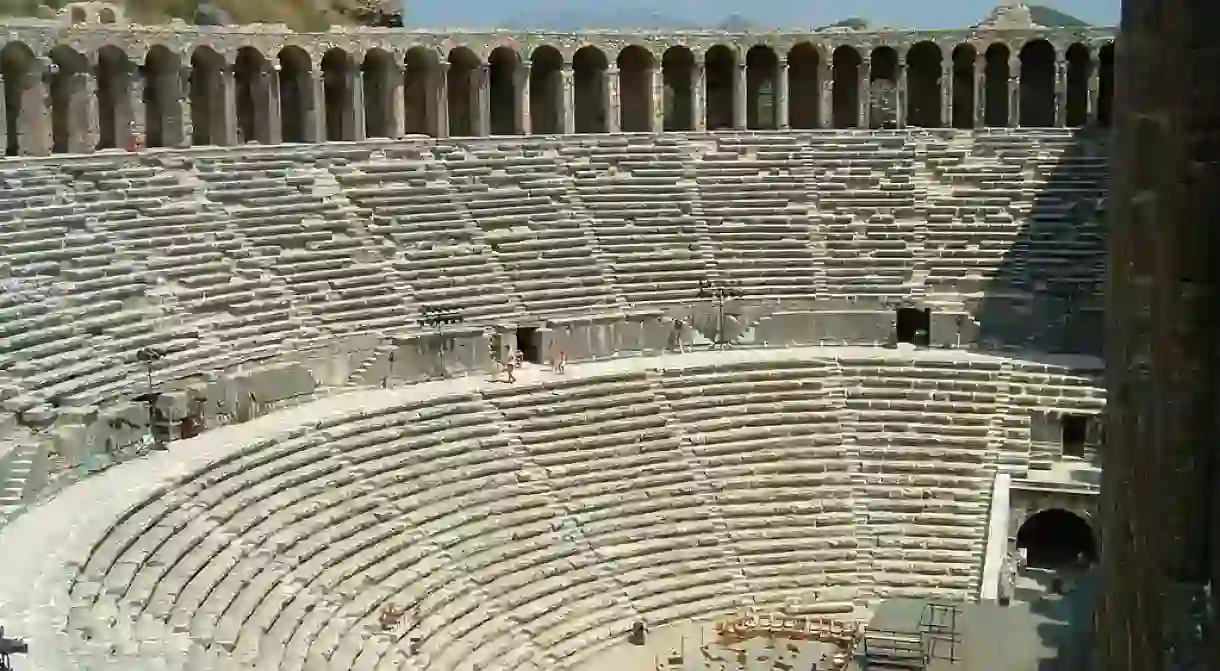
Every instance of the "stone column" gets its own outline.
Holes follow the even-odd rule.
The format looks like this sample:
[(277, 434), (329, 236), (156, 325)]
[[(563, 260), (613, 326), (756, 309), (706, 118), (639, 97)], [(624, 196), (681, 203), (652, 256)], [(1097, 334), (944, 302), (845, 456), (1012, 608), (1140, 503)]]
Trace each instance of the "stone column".
[(605, 127), (607, 133), (618, 133), (621, 128), (621, 96), (620, 87), (621, 81), (619, 68), (612, 64), (605, 73), (605, 85), (603, 89), (605, 99), (604, 104), (606, 111), (606, 120)]
[(1055, 78), (1054, 87), (1055, 109), (1054, 125), (1061, 128), (1066, 126), (1067, 106), (1067, 63), (1062, 54), (1057, 53), (1055, 68)]
[(435, 98), (436, 104), (435, 108), (436, 120), (436, 138), (448, 138), (450, 134), (448, 92), (448, 71), (450, 66), (448, 62), (440, 62), (437, 68), (437, 79), (434, 83), (436, 92)]
[[(238, 131), (236, 101), (236, 91), (235, 70), (233, 64), (225, 63), (219, 69), (220, 81), (219, 91), (220, 97), (220, 112), (211, 120), (213, 127), (218, 129), (219, 144), (226, 146), (232, 146), (238, 144)], [(252, 138), (241, 138), (242, 142), (248, 141)]]
[(265, 130), (262, 135), (269, 144), (279, 144), (283, 142), (281, 111), (280, 73), (282, 68), (278, 62), (273, 62), (269, 68), (264, 68), (260, 73), (265, 99), (266, 110), (263, 119)]
[(406, 118), (405, 87), (406, 70), (405, 59), (400, 53), (390, 71), (392, 81), (388, 82), (390, 99), (389, 108), (392, 115), (389, 134), (391, 138), (403, 138), (406, 134), (405, 128)]
[(833, 128), (835, 124), (834, 115), (834, 82), (832, 58), (829, 54), (821, 53), (819, 57), (818, 70), (818, 80), (820, 89), (818, 102), (819, 106), (819, 127), (824, 129)]
[(306, 115), (305, 139), (309, 142), (326, 142), (327, 129), (324, 74), (319, 67), (309, 71), (311, 106)]
[(67, 150), (81, 154), (98, 149), (98, 144), (101, 133), (101, 118), (98, 112), (98, 66), (91, 62), (86, 71), (74, 74), (72, 88), (72, 123), (70, 145)]
[(50, 154), (52, 146), (49, 97), (50, 91), (49, 80), (57, 71), (57, 67), (48, 59), (40, 59), (31, 66), (31, 70), (20, 76), (21, 90), (21, 106), (16, 125), (20, 156), (40, 156)]
[(531, 118), (530, 113), (531, 99), (531, 84), (532, 62), (526, 59), (517, 70), (517, 79), (515, 92), (517, 103), (515, 107), (515, 117), (514, 128), (516, 133), (522, 135), (531, 135)]
[(691, 103), (692, 113), (694, 117), (692, 127), (696, 132), (705, 132), (707, 128), (706, 89), (706, 66), (702, 56), (697, 56), (693, 68), (691, 80)]
[(736, 64), (736, 68), (733, 93), (732, 128), (742, 130), (748, 128), (748, 106), (754, 102), (749, 100), (748, 81), (748, 68), (744, 61)]
[(127, 88), (122, 93), (126, 96), (125, 114), (120, 131), (116, 133), (116, 144), (121, 148), (126, 147), (133, 139), (145, 137), (146, 131), (146, 78), (144, 69), (134, 64), (130, 64), (126, 79)]
[(858, 74), (858, 90), (859, 94), (857, 126), (864, 129), (871, 128), (871, 112), (872, 100), (871, 77), (871, 59), (866, 57), (861, 62)]
[(471, 91), (473, 95), (473, 103), (471, 108), (475, 115), (474, 126), (475, 133), (481, 137), (487, 137), (491, 135), (490, 67), (486, 64), (482, 64), (471, 71), (472, 81)]
[(945, 128), (951, 128), (953, 124), (954, 102), (954, 70), (953, 63), (950, 56), (949, 62), (942, 61), (942, 68), (940, 84), (941, 112), (941, 126)]
[(7, 152), (8, 143), (7, 126), (6, 96), (2, 94), (5, 90), (5, 78), (2, 72), (0, 72), (0, 153)]
[(169, 90), (176, 94), (178, 104), (167, 114), (168, 118), (163, 128), (164, 146), (169, 147), (179, 146), (184, 147), (190, 146), (193, 140), (193, 129), (194, 125), (192, 113), (191, 88), (191, 79), (194, 75), (191, 65), (181, 66), (177, 74), (171, 73), (167, 76), (174, 80)]
[(1020, 117), (1020, 72), (1021, 68), (1019, 59), (1014, 58), (1009, 60), (1008, 71), (1009, 76), (1008, 81), (1009, 106), (1008, 108), (1008, 121), (1007, 125), (1010, 127), (1019, 127), (1021, 122)]
[(351, 95), (350, 108), (347, 112), (348, 124), (345, 134), (346, 138), (355, 141), (365, 140), (367, 135), (366, 120), (365, 79), (367, 75), (359, 62), (354, 60), (349, 61), (347, 69), (349, 78)]
[(575, 134), (575, 128), (574, 72), (570, 63), (564, 63), (561, 73), (562, 83), (562, 88), (560, 117), (562, 121), (562, 126), (564, 134)]
[(663, 72), (661, 66), (657, 63), (650, 72), (651, 85), (650, 92), (651, 120), (651, 132), (656, 133), (664, 133), (665, 111), (665, 90)]
[(907, 127), (908, 85), (908, 65), (903, 55), (900, 55), (897, 67), (896, 106), (896, 123), (899, 129)]
[(1100, 87), (1100, 62), (1096, 50), (1089, 50), (1089, 73), (1087, 85), (1087, 123), (1090, 125), (1095, 125), (1098, 119), (1098, 106)]
[(789, 62), (785, 59), (780, 59), (775, 88), (774, 103), (775, 125), (779, 130), (790, 130), (789, 87)]
[(976, 58), (974, 70), (974, 88), (973, 86), (974, 110), (973, 127), (978, 128), (983, 127), (986, 122), (986, 63), (985, 56), (980, 54)]

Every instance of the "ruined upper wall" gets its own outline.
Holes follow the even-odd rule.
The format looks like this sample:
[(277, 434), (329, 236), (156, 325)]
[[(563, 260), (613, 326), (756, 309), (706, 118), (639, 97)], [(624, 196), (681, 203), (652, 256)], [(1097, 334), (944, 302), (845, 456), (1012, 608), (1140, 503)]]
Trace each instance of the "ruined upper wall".
[(23, 43), (36, 53), (44, 54), (62, 44), (82, 53), (95, 52), (103, 46), (115, 46), (138, 61), (156, 44), (183, 54), (203, 45), (232, 58), (241, 47), (252, 47), (265, 54), (275, 54), (287, 46), (298, 46), (317, 59), (335, 47), (353, 55), (378, 50), (401, 54), (416, 48), (427, 49), (443, 60), (452, 50), (464, 47), (485, 61), (496, 47), (508, 47), (527, 60), (536, 49), (546, 46), (557, 49), (567, 61), (583, 46), (592, 46), (612, 55), (632, 44), (646, 48), (657, 58), (673, 47), (685, 47), (698, 58), (713, 46), (726, 45), (742, 57), (753, 46), (763, 45), (783, 54), (798, 44), (809, 43), (826, 57), (843, 45), (865, 50), (889, 45), (901, 54), (922, 41), (936, 43), (947, 56), (959, 45), (970, 44), (980, 53), (996, 42), (1006, 44), (1014, 55), (1029, 41), (1045, 39), (1061, 54), (1077, 42), (1095, 49), (1114, 41), (1117, 30), (1108, 26), (1077, 29), (1001, 29), (979, 28), (921, 31), (899, 30), (869, 31), (781, 31), (746, 33), (699, 31), (589, 30), (577, 33), (537, 31), (487, 31), (368, 28), (337, 28), (325, 33), (299, 33), (280, 25), (257, 24), (222, 27), (194, 26), (179, 22), (162, 25), (136, 25), (74, 24), (62, 21), (7, 19), (0, 23), (0, 47), (8, 43)]

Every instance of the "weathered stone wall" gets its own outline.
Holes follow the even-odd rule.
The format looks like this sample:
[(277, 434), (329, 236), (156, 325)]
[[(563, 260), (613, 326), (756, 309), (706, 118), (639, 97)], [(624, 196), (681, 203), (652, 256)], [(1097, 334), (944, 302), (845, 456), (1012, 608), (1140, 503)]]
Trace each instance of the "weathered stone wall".
[(230, 27), (78, 25), (31, 21), (5, 24), (0, 43), (0, 62), (8, 104), (0, 138), (8, 154), (34, 155), (127, 147), (138, 141), (154, 146), (333, 141), (425, 134), (435, 137), (583, 133), (858, 127), (1080, 126), (1108, 122), (1112, 89), (1113, 31), (1103, 28), (1060, 30), (983, 27), (968, 30), (741, 34), (614, 32), (567, 33), (436, 33), (397, 29), (365, 29), (306, 35), (264, 25)]

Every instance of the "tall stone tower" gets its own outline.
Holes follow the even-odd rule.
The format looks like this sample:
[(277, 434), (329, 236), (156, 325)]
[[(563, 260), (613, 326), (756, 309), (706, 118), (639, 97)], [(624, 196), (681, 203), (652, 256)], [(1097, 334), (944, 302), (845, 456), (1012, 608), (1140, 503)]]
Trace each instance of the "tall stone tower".
[(1220, 54), (1214, 28), (1220, 24), (1220, 3), (1215, 0), (1124, 0), (1121, 33), (1117, 46), (1116, 141), (1110, 203), (1108, 320), (1106, 336), (1108, 399), (1101, 501), (1103, 590), (1097, 613), (1100, 671), (1220, 670), (1220, 631), (1216, 627), (1220, 590), (1220, 243)]

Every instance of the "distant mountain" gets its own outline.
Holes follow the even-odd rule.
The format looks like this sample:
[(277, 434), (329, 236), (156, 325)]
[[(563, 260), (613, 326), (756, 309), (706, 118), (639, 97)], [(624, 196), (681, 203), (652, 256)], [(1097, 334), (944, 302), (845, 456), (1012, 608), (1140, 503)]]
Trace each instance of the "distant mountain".
[(818, 30), (838, 29), (859, 30), (865, 30), (869, 27), (869, 23), (865, 19), (857, 17), (852, 17), (818, 28)]
[(1051, 28), (1081, 28), (1091, 26), (1088, 23), (1078, 18), (1044, 5), (1028, 5), (1030, 16), (1035, 24)]

